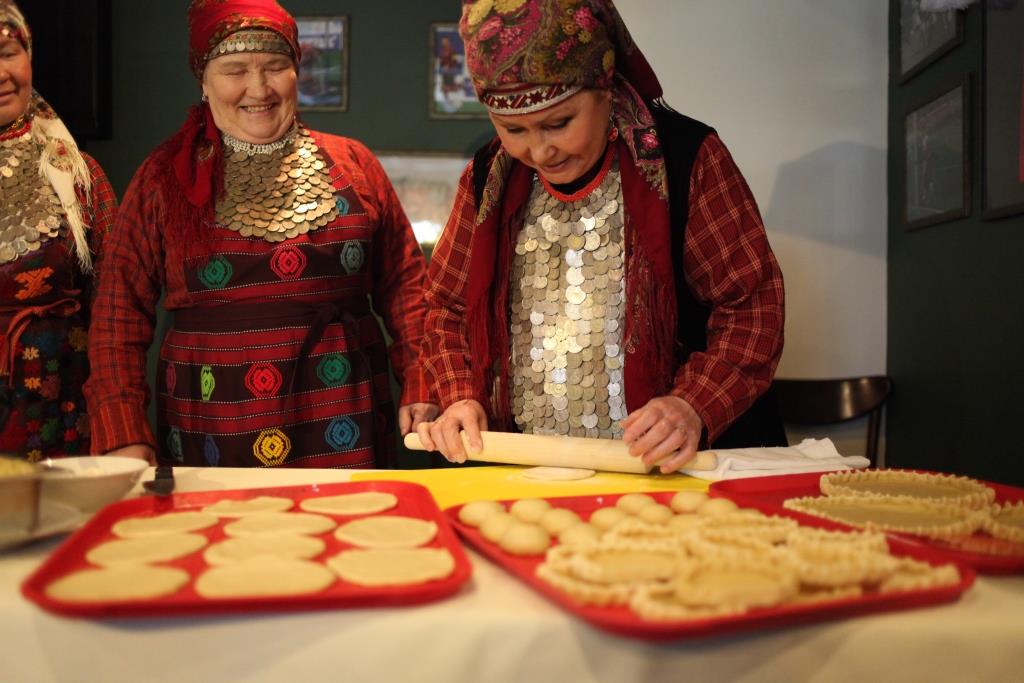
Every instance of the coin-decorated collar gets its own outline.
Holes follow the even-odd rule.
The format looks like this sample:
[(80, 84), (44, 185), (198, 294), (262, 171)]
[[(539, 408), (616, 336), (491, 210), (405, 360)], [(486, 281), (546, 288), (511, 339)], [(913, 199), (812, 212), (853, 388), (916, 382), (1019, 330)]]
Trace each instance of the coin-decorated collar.
[(0, 217), (0, 264), (10, 263), (24, 255), (37, 250), (47, 241), (58, 236), (65, 225), (66, 213), (60, 199), (48, 179), (39, 172), (40, 145), (27, 128), (21, 135), (0, 140), (0, 197), (5, 208)]

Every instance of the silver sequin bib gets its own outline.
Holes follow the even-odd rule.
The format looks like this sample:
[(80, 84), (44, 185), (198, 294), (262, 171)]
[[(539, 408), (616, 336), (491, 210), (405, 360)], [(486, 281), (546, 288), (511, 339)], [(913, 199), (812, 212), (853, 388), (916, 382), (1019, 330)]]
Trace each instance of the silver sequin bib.
[(42, 150), (40, 146), (32, 137), (30, 131), (20, 136), (0, 142), (0, 203), (3, 207), (0, 213), (0, 264), (12, 262), (24, 254), (38, 250), (46, 241), (59, 235), (65, 223), (65, 213), (59, 198), (46, 178), (39, 174), (39, 162)]
[(621, 338), (624, 312), (623, 216), (620, 173), (615, 163), (597, 188), (579, 201), (567, 202), (549, 194), (541, 183), (535, 180), (522, 229), (517, 239), (511, 280), (511, 350), (513, 415), (518, 426), (525, 433), (621, 438), (620, 421), (625, 415)]
[(264, 151), (225, 149), (225, 196), (217, 202), (216, 217), (219, 224), (247, 237), (254, 236), (272, 242), (280, 242), (328, 225), (338, 214), (331, 180), (326, 170), (326, 163), (313, 139), (305, 129), (300, 129), (278, 150), (272, 145), (258, 146), (271, 149)]

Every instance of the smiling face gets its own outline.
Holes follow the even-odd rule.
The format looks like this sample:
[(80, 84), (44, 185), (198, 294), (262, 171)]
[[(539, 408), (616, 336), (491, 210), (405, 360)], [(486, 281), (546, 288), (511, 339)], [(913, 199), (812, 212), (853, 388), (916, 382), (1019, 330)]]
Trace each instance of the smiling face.
[(585, 90), (557, 104), (535, 113), (515, 115), (500, 115), (491, 113), (490, 117), (505, 149), (516, 159), (540, 173), (547, 181), (556, 184), (566, 184), (578, 179), (594, 166), (604, 151), (608, 140), (611, 94), (609, 90)]
[(210, 60), (204, 71), (202, 89), (208, 99), (215, 123), (220, 130), (242, 141), (257, 144), (266, 144), (282, 138), (291, 127), (295, 117), (297, 101), (297, 76), (295, 66), (290, 57), (275, 53), (242, 53), (222, 56)]
[(19, 41), (13, 38), (0, 38), (0, 126), (6, 126), (20, 117), (28, 108), (32, 90), (32, 76), (31, 59)]

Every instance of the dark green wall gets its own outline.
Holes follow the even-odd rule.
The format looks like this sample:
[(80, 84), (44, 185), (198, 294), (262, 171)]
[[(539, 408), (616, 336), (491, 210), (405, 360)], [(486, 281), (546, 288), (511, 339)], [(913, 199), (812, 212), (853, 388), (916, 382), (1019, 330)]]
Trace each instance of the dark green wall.
[[(438, 120), (428, 118), (428, 85), (429, 27), (432, 22), (457, 22), (460, 0), (417, 0), (398, 4), (369, 0), (282, 0), (282, 4), (295, 15), (347, 14), (350, 18), (350, 73), (349, 110), (345, 112), (309, 112), (302, 117), (312, 128), (357, 138), (376, 151), (394, 150), (469, 153), (494, 134), (488, 120)], [(111, 140), (90, 142), (87, 149), (99, 160), (120, 194), (147, 153), (182, 124), (188, 106), (199, 99), (199, 89), (187, 65), (186, 0), (163, 0), (159, 1), (113, 0), (113, 86), (114, 135)]]
[[(923, 468), (963, 474), (1024, 485), (1024, 322), (1024, 214), (997, 220), (981, 220), (983, 16), (980, 4), (966, 10), (965, 42), (901, 86), (890, 76), (889, 118), (888, 369), (897, 387), (888, 407), (886, 461), (889, 466)], [(970, 121), (971, 201), (969, 217), (910, 232), (902, 227), (904, 160), (904, 117), (908, 111), (966, 74), (971, 77)], [(899, 36), (895, 8), (899, 0), (890, 2), (890, 64), (896, 64)]]

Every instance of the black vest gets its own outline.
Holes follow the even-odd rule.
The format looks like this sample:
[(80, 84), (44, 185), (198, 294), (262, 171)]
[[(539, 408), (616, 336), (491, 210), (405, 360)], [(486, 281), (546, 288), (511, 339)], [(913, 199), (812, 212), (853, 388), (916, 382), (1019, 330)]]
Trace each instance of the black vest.
[[(670, 219), (673, 229), (671, 238), (673, 267), (678, 306), (678, 326), (677, 337), (689, 352), (707, 350), (706, 326), (711, 310), (698, 302), (685, 282), (682, 256), (684, 252), (685, 234), (689, 211), (689, 191), (670, 192), (669, 203)], [(669, 188), (688, 188), (693, 166), (698, 152), (704, 140), (715, 129), (660, 105), (653, 105), (651, 110), (656, 122), (656, 129), (664, 151)], [(712, 444), (711, 448), (737, 448), (763, 446), (786, 446), (788, 443), (772, 390), (770, 388)], [(496, 137), (474, 154), (474, 187), (476, 206), (480, 203), (492, 161), (501, 144)], [(679, 363), (685, 362), (685, 357), (679, 357)]]

